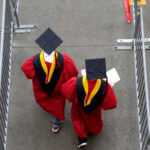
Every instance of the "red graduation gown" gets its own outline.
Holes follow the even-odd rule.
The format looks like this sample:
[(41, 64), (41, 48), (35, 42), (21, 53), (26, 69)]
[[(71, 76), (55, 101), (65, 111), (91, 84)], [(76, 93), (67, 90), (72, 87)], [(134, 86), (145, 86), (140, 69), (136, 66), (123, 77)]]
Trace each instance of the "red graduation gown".
[(76, 135), (81, 138), (86, 138), (88, 133), (98, 134), (101, 130), (103, 125), (102, 116), (102, 109), (107, 110), (115, 108), (117, 105), (117, 100), (112, 88), (111, 87), (109, 84), (109, 89), (105, 97), (100, 105), (94, 110), (88, 114), (86, 114), (80, 106), (78, 100), (76, 86), (76, 77), (74, 77), (70, 79), (65, 83), (63, 85), (62, 83), (61, 90), (64, 95), (68, 100), (68, 101), (72, 103), (71, 112), (71, 117)]
[(63, 53), (62, 54), (64, 58), (64, 62), (63, 69), (61, 73), (60, 77), (52, 93), (53, 94), (53, 98), (49, 97), (42, 88), (40, 84), (34, 68), (33, 62), (34, 56), (33, 56), (25, 61), (21, 68), (25, 75), (28, 79), (32, 79), (33, 89), (35, 99), (38, 104), (46, 111), (50, 113), (54, 116), (60, 120), (64, 120), (65, 119), (64, 115), (65, 103), (66, 99), (65, 98), (61, 93), (60, 86), (61, 88), (61, 84), (68, 80), (68, 79), (72, 77), (77, 76), (78, 72), (76, 67), (73, 61), (67, 54)]

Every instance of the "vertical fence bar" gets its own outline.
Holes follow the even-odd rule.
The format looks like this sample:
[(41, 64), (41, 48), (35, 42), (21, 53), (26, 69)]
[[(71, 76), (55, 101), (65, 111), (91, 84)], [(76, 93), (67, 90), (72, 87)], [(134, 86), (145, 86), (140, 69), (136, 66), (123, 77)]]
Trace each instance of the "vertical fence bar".
[(1, 107), (0, 112), (1, 116), (0, 121), (1, 130), (0, 137), (0, 141), (1, 149), (4, 150), (5, 136), (5, 107), (3, 103), (3, 99), (1, 94), (2, 82), (2, 73), (3, 57), (2, 58), (3, 54), (4, 41), (5, 35), (4, 33), (5, 29), (5, 21), (6, 17), (5, 19), (6, 13), (6, 0), (3, 0), (2, 15), (2, 19), (1, 34), (1, 40), (0, 55), (0, 101)]
[(14, 15), (16, 19), (17, 27), (19, 27), (20, 26), (19, 21), (18, 13), (19, 9), (19, 0), (11, 0), (14, 10)]
[(8, 123), (9, 100), (10, 84), (11, 58), (12, 46), (13, 30), (13, 26), (14, 26), (12, 18), (12, 14), (10, 6), (9, 0), (3, 0), (2, 18), (1, 35), (0, 55), (0, 150), (6, 150), (7, 133)]
[(5, 20), (6, 6), (6, 0), (3, 0), (3, 4), (2, 13), (2, 20), (1, 33), (1, 43), (0, 56), (0, 90), (1, 88), (1, 83), (2, 69), (2, 65), (3, 57), (2, 59), (3, 52), (4, 38), (4, 34), (5, 24)]

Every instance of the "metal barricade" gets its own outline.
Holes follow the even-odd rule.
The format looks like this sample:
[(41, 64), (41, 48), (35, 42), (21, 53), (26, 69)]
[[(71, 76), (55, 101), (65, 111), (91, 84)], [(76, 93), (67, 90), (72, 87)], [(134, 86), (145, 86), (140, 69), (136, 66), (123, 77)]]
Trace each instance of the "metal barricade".
[(134, 32), (133, 39), (118, 39), (117, 42), (120, 43), (128, 44), (132, 44), (133, 45), (117, 46), (113, 47), (117, 50), (133, 50), (134, 55), (135, 73), (136, 87), (137, 107), (138, 122), (139, 130), (139, 134), (140, 150), (150, 150), (150, 106), (148, 88), (147, 70), (146, 61), (146, 53), (145, 51), (150, 49), (150, 45), (148, 45), (144, 44), (150, 42), (150, 38), (144, 38), (144, 27), (143, 16), (143, 12), (141, 4), (141, 0), (133, 0), (133, 18)]
[(135, 0), (134, 3), (134, 10), (135, 14), (134, 26), (135, 24), (134, 30), (133, 47), (134, 53), (135, 71), (136, 87), (137, 103), (138, 117), (139, 131), (140, 149), (141, 150), (146, 150), (150, 149), (149, 147), (150, 141), (150, 108), (149, 101), (148, 84), (147, 75), (146, 58), (144, 33), (143, 16), (142, 6), (140, 6), (140, 2)]
[(14, 11), (13, 15), (14, 15), (16, 21), (16, 25), (14, 25), (14, 33), (29, 33), (32, 31), (29, 29), (36, 28), (36, 25), (34, 24), (22, 24), (24, 25), (20, 24), (18, 15), (19, 7), (19, 0), (11, 0)]
[(8, 123), (8, 116), (9, 100), (10, 82), (11, 64), (11, 55), (12, 47), (13, 29), (13, 23), (9, 0), (3, 0), (2, 18), (1, 35), (0, 55), (0, 150), (6, 150), (7, 129)]

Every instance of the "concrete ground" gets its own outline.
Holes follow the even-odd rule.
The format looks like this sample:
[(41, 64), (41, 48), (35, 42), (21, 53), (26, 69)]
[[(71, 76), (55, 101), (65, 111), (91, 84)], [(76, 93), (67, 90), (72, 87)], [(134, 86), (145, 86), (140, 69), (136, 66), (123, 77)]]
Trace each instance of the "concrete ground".
[[(103, 112), (103, 117), (104, 125), (101, 134), (94, 136), (89, 136), (87, 150), (139, 150), (138, 137), (138, 131), (135, 87), (134, 70), (133, 51), (115, 51), (112, 46), (117, 45), (116, 39), (123, 38), (132, 38), (133, 32), (133, 24), (126, 24), (123, 1), (118, 0), (114, 1), (98, 0), (54, 0), (56, 1), (48, 0), (31, 0), (33, 1), (27, 0), (26, 1), (20, 0), (19, 16), (20, 20), (20, 24), (37, 24), (37, 28), (32, 30), (31, 34), (18, 34), (14, 35), (12, 61), (12, 70), (10, 104), (7, 148), (7, 150), (75, 150), (78, 142), (74, 132), (70, 117), (70, 104), (67, 102), (66, 109), (66, 119), (63, 128), (58, 134), (51, 133), (50, 115), (41, 109), (35, 102), (32, 90), (32, 82), (26, 79), (20, 68), (22, 63), (28, 58), (34, 54), (39, 52), (40, 48), (34, 42), (37, 37), (48, 27), (52, 28), (63, 40), (63, 44), (59, 47), (58, 51), (65, 52), (73, 58), (79, 71), (84, 67), (84, 59), (89, 58), (106, 57), (107, 65), (107, 70), (115, 67), (119, 73), (121, 80), (114, 88), (118, 101), (118, 105), (117, 109)], [(146, 36), (150, 35), (148, 30), (150, 25), (149, 21), (150, 15), (147, 13), (144, 18), (146, 21)], [(148, 6), (146, 6), (145, 11), (148, 10)], [(146, 55), (150, 56), (149, 51)]]

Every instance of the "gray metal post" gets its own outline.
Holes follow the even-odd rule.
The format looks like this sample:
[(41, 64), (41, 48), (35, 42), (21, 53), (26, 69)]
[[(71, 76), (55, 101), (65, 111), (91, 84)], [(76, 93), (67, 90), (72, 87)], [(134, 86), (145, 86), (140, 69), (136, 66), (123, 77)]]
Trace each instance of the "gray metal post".
[(5, 19), (6, 5), (6, 0), (3, 0), (3, 4), (2, 13), (2, 21), (1, 34), (1, 43), (0, 56), (0, 90), (1, 88), (1, 83), (2, 69), (2, 65), (3, 57), (2, 59), (3, 51), (4, 39), (3, 41), (4, 37), (4, 33), (5, 23)]

